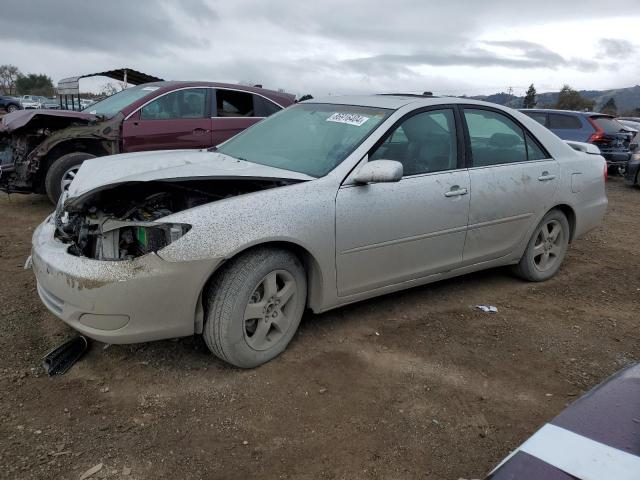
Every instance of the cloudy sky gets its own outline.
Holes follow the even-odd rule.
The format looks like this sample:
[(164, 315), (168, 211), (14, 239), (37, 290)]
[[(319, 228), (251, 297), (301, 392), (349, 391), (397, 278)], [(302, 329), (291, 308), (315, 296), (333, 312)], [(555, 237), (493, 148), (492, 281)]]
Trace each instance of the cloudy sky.
[[(565, 82), (578, 89), (599, 89), (632, 86), (640, 83), (640, 9), (625, 1), (622, 8), (609, 8), (607, 2), (586, 0), (455, 0), (443, 1), (413, 0), (323, 0), (311, 1), (285, 0), (251, 1), (184, 0), (178, 1), (130, 0), (89, 1), (79, 0), (4, 0), (0, 12), (0, 64), (13, 63), (24, 72), (47, 73), (56, 83), (60, 78), (126, 66), (168, 79), (251, 82), (296, 93), (329, 94), (432, 90), (438, 94), (476, 94), (506, 91), (509, 86), (520, 95), (532, 81), (539, 91), (558, 90)], [(94, 89), (105, 80), (86, 81), (80, 89)]]

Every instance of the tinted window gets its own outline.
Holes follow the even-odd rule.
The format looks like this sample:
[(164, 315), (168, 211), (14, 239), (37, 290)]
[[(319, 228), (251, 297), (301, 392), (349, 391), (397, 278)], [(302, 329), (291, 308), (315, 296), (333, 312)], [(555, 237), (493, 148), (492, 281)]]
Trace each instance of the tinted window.
[(149, 103), (141, 109), (141, 119), (146, 120), (179, 119), (198, 118), (204, 118), (206, 113), (206, 101), (207, 89), (203, 88), (189, 89), (179, 90), (166, 94)]
[(577, 116), (567, 115), (563, 114), (549, 113), (549, 129), (582, 129), (582, 124), (580, 120)]
[(521, 113), (523, 113), (533, 119), (539, 123), (544, 126), (546, 126), (546, 113), (536, 112), (530, 112), (524, 111)]
[(609, 134), (613, 133), (617, 133), (624, 129), (623, 125), (617, 121), (609, 117), (590, 117), (604, 132)]
[(528, 160), (540, 160), (545, 159), (550, 157), (547, 154), (532, 137), (528, 132), (526, 138), (527, 150)]
[(216, 92), (216, 104), (217, 116), (222, 117), (251, 117), (255, 116), (254, 108), (253, 95), (250, 93), (230, 90), (218, 89)]
[(525, 161), (527, 160), (527, 155), (523, 131), (517, 124), (503, 114), (487, 110), (473, 109), (465, 109), (464, 114), (469, 132), (473, 162), (473, 166), (484, 166)]
[(391, 111), (384, 109), (343, 105), (303, 103), (288, 108), (262, 121), (234, 137), (218, 147), (218, 152), (251, 162), (299, 172), (318, 177), (325, 175), (339, 164), (388, 117)]
[(282, 108), (271, 101), (264, 98), (258, 95), (253, 94), (253, 98), (254, 104), (255, 116), (261, 117), (265, 117), (269, 116), (278, 111)]
[(457, 165), (457, 148), (455, 123), (453, 111), (448, 109), (420, 113), (404, 120), (370, 156), (370, 160), (383, 159), (400, 161), (403, 165), (404, 176), (455, 169)]

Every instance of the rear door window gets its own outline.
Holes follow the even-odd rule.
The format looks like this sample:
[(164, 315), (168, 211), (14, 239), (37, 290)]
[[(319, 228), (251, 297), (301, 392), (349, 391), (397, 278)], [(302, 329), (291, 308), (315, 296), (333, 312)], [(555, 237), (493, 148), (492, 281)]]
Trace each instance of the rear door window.
[(582, 124), (580, 120), (577, 116), (562, 114), (553, 113), (549, 113), (549, 129), (566, 129), (577, 130), (582, 128)]
[(530, 112), (524, 111), (521, 113), (523, 113), (533, 119), (539, 123), (544, 126), (546, 126), (547, 119), (546, 118), (546, 113), (542, 112)]
[(246, 92), (222, 89), (216, 89), (216, 111), (218, 117), (252, 117), (256, 116), (254, 106), (253, 94)]
[(550, 157), (540, 146), (533, 138), (529, 133), (526, 133), (527, 156), (530, 161), (546, 159)]
[(511, 119), (504, 115), (494, 111), (479, 109), (464, 109), (464, 114), (470, 138), (473, 163), (475, 167), (527, 161), (527, 151), (523, 129)]

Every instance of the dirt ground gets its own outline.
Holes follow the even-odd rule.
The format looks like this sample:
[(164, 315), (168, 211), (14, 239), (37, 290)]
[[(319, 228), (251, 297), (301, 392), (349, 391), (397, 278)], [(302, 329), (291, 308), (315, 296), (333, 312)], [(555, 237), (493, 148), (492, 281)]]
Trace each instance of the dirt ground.
[[(251, 477), (294, 479), (450, 479), (483, 477), (501, 458), (578, 396), (624, 366), (640, 359), (640, 189), (627, 187), (619, 177), (608, 182), (610, 208), (604, 225), (573, 244), (560, 274), (542, 285), (521, 282), (502, 269), (471, 275), (356, 304), (321, 315), (306, 314), (298, 334), (284, 354), (256, 371), (234, 370), (212, 357), (199, 337), (127, 346), (93, 344), (89, 354), (64, 376), (48, 378), (41, 368), (42, 355), (73, 333), (43, 307), (37, 296), (32, 272), (23, 270), (33, 229), (52, 208), (42, 196), (0, 196), (0, 479), (78, 479), (84, 471), (102, 462), (103, 468), (91, 478), (158, 479), (245, 479)], [(498, 306), (495, 316), (473, 309), (479, 303)]]

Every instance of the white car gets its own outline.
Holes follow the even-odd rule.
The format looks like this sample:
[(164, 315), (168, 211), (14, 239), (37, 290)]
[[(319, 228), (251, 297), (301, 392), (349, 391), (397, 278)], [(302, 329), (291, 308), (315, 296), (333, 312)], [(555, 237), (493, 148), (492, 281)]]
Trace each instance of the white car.
[(38, 97), (30, 95), (23, 95), (20, 99), (21, 106), (25, 109), (38, 109), (42, 108), (41, 102)]
[(297, 104), (272, 116), (213, 149), (135, 153), (86, 160), (55, 211), (34, 233), (32, 256), (39, 295), (50, 311), (80, 332), (106, 343), (126, 343), (202, 334), (213, 354), (238, 367), (256, 367), (281, 353), (293, 337), (305, 309), (320, 312), (379, 295), (483, 269), (511, 265), (521, 277), (531, 281), (545, 281), (558, 271), (571, 241), (598, 225), (606, 211), (605, 162), (594, 145), (575, 143), (571, 147), (534, 120), (510, 108), (466, 99), (395, 95), (328, 97)]

